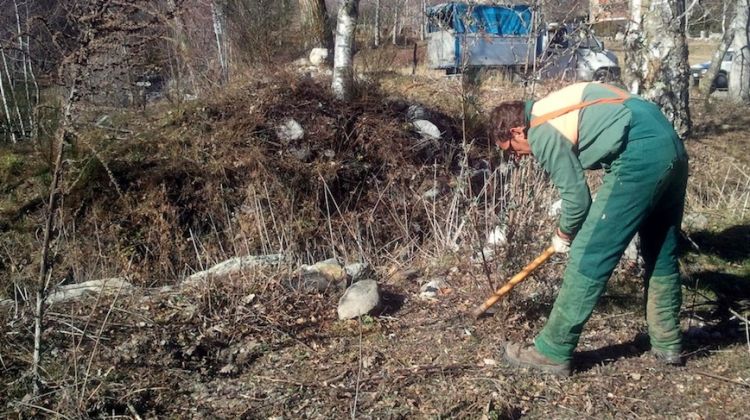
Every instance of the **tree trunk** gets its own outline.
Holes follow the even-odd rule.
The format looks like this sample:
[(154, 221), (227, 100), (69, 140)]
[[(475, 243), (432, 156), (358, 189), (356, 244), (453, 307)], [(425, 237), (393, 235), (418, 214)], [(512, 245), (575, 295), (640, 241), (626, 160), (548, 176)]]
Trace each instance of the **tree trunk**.
[[(172, 29), (174, 33), (176, 48), (176, 60), (177, 68), (176, 79), (181, 82), (182, 66), (183, 64), (188, 74), (188, 80), (190, 84), (191, 93), (195, 94), (199, 93), (199, 87), (197, 83), (190, 53), (189, 43), (185, 29), (185, 23), (181, 14), (174, 0), (167, 0), (168, 9), (174, 16)], [(181, 98), (184, 92), (179, 88), (177, 94)]]
[(0, 75), (0, 99), (2, 99), (2, 102), (6, 119), (7, 127), (8, 132), (12, 143), (17, 143), (17, 139), (13, 130), (11, 116), (8, 104), (8, 98), (5, 92), (4, 85), (3, 81)]
[(359, 0), (341, 0), (337, 18), (337, 23), (334, 54), (334, 64), (332, 82), (332, 89), (334, 96), (341, 100), (348, 101), (352, 98), (354, 81), (353, 78), (353, 48), (355, 31), (358, 15), (358, 8)]
[(71, 119), (71, 109), (77, 93), (78, 74), (72, 81), (67, 101), (62, 114), (62, 119), (55, 135), (56, 147), (56, 157), (50, 187), (49, 198), (43, 234), (43, 238), (40, 262), (40, 269), (38, 281), (35, 293), (36, 302), (34, 314), (34, 343), (32, 359), (32, 374), (34, 395), (39, 397), (41, 389), (41, 375), (40, 371), (41, 359), (41, 345), (44, 316), (45, 302), (49, 286), (51, 262), (50, 255), (50, 244), (54, 229), (54, 221), (59, 203), (63, 173), (63, 157), (65, 138)]
[(333, 44), (332, 34), (330, 30), (326, 5), (325, 0), (298, 0), (300, 9), (303, 29), (304, 32), (312, 42), (311, 47), (320, 47), (330, 49)]
[(213, 27), (217, 45), (217, 51), (220, 67), (220, 81), (223, 82), (227, 81), (228, 77), (228, 65), (226, 53), (226, 40), (224, 15), (223, 11), (219, 5), (218, 6), (214, 0), (211, 4)]
[(700, 90), (704, 98), (704, 104), (708, 105), (712, 90), (713, 82), (719, 72), (723, 59), (732, 41), (734, 34), (734, 32), (730, 26), (730, 30), (724, 32), (722, 39), (715, 52), (708, 70), (701, 80)]
[(375, 5), (375, 15), (374, 32), (375, 30), (374, 37), (374, 46), (379, 48), (380, 44), (381, 22), (380, 10), (381, 10), (381, 0), (376, 0)]
[(9, 91), (9, 95), (12, 100), (14, 107), (15, 113), (17, 117), (20, 131), (22, 139), (26, 137), (24, 122), (20, 110), (19, 103), (15, 94), (15, 84), (10, 72), (9, 66), (7, 61), (4, 49), (0, 45), (0, 54), (7, 79), (8, 83)]
[(688, 52), (685, 31), (685, 0), (651, 0), (648, 11), (644, 16), (640, 31), (631, 31), (627, 39), (626, 64), (627, 77), (632, 91), (658, 104), (663, 112), (672, 123), (677, 133), (684, 139), (689, 133), (691, 128), (689, 105), (689, 92), (690, 72), (688, 62)]
[(419, 15), (420, 23), (420, 41), (424, 41), (426, 37), (427, 26), (426, 11), (426, 0), (420, 0), (420, 11)]
[(748, 15), (750, 12), (750, 6), (748, 0), (736, 0), (735, 16), (730, 30), (734, 31), (734, 37), (732, 43), (734, 54), (731, 70), (729, 77), (728, 94), (730, 98), (737, 101), (750, 102), (750, 46), (748, 41), (750, 36), (750, 29)]
[(394, 19), (392, 33), (392, 44), (397, 46), (397, 38), (399, 30), (400, 20), (400, 16), (401, 2), (397, 1), (394, 6)]

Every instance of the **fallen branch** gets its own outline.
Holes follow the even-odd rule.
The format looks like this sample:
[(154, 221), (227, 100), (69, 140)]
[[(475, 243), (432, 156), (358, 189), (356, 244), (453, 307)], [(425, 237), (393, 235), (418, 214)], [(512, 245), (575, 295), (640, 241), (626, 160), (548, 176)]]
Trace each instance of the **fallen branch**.
[(749, 388), (750, 388), (750, 384), (746, 382), (732, 379), (725, 377), (704, 372), (700, 371), (696, 371), (697, 374), (704, 376), (734, 384)]
[(743, 321), (745, 325), (745, 330), (748, 349), (748, 352), (750, 352), (750, 322), (749, 320), (730, 308), (729, 309), (730, 313), (732, 313), (732, 315), (738, 319)]

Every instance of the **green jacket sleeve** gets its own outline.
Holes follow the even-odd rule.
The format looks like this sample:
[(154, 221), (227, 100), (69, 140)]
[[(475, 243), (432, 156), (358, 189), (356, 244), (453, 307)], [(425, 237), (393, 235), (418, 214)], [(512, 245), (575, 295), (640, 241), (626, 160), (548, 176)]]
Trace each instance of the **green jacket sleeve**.
[[(573, 235), (579, 230), (588, 213), (591, 203), (590, 191), (586, 182), (583, 168), (574, 150), (573, 144), (564, 138), (552, 127), (546, 125), (530, 130), (529, 141), (533, 154), (548, 174), (561, 195), (562, 205), (559, 227), (562, 232)], [(539, 131), (550, 131), (543, 134)]]

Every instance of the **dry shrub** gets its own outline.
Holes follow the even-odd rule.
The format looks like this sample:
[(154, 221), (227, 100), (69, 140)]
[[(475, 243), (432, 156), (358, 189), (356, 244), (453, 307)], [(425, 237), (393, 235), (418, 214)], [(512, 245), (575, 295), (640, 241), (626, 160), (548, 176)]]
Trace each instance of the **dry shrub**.
[[(543, 250), (554, 223), (545, 210), (552, 201), (552, 189), (542, 171), (531, 160), (503, 163), (500, 154), (487, 146), (480, 133), (467, 133), (465, 145), (458, 120), (433, 110), (434, 120), (446, 134), (441, 141), (426, 141), (414, 132), (405, 114), (408, 103), (386, 99), (374, 91), (349, 104), (333, 100), (324, 84), (281, 72), (275, 79), (253, 79), (207, 101), (144, 116), (140, 113), (119, 116), (134, 133), (127, 141), (111, 142), (101, 129), (81, 130), (86, 142), (104, 162), (87, 172), (73, 164), (68, 177), (71, 185), (62, 214), (66, 233), (60, 238), (54, 279), (80, 280), (128, 274), (140, 285), (165, 285), (233, 256), (283, 252), (296, 261), (308, 263), (335, 256), (348, 262), (366, 261), (382, 272), (401, 265), (453, 264), (456, 259), (467, 270), (476, 270), (469, 262), (483, 246), (487, 236), (497, 225), (508, 225), (509, 244), (488, 261), (490, 271), (509, 275)], [(306, 129), (302, 140), (284, 142), (276, 135), (276, 127), (292, 118)], [(5, 238), (35, 261), (35, 245), (27, 236)], [(28, 278), (33, 278), (35, 264), (28, 264)]]

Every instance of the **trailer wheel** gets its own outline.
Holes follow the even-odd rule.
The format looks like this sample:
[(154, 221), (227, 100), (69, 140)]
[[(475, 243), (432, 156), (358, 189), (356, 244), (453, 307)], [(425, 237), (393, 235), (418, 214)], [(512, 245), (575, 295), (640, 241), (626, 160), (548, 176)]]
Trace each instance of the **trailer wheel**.
[(609, 69), (605, 68), (601, 68), (601, 69), (596, 70), (593, 76), (593, 81), (602, 82), (610, 82), (614, 80), (615, 78), (611, 71)]
[(720, 72), (716, 77), (713, 82), (711, 91), (712, 90), (724, 90), (728, 89), (728, 78), (726, 73), (722, 72)]

